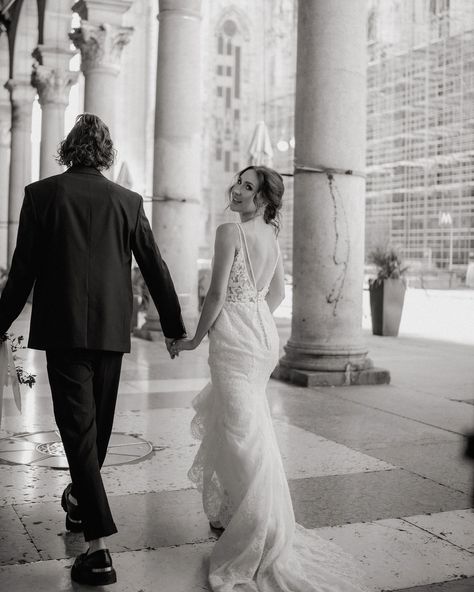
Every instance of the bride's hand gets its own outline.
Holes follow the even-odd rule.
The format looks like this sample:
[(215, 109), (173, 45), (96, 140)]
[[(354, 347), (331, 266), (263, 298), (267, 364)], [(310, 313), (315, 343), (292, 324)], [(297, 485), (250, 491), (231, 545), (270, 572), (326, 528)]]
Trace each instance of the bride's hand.
[(171, 346), (171, 354), (178, 356), (180, 352), (188, 350), (190, 351), (195, 349), (198, 345), (194, 339), (189, 339), (185, 339), (177, 340)]

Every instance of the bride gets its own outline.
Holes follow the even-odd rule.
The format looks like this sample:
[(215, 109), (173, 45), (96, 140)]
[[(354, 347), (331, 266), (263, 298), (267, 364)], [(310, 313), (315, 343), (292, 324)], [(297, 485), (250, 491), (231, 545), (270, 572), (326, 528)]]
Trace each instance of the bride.
[(363, 589), (357, 583), (358, 570), (354, 561), (335, 545), (296, 524), (288, 486), (273, 426), (265, 391), (271, 373), (278, 361), (279, 347), (278, 334), (272, 314), (284, 298), (284, 270), (276, 236), (279, 228), (279, 214), (284, 187), (281, 176), (265, 166), (251, 166), (241, 171), (229, 191), (230, 210), (239, 213), (241, 222), (223, 224), (217, 228), (211, 281), (194, 338), (174, 342), (171, 347), (171, 356), (198, 347), (205, 335), (209, 333), (209, 361), (211, 382), (193, 401), (196, 414), (192, 422), (192, 433), (202, 441), (188, 476), (202, 492), (204, 509), (212, 527), (222, 532), (210, 557), (209, 582), (213, 592), (359, 592)]

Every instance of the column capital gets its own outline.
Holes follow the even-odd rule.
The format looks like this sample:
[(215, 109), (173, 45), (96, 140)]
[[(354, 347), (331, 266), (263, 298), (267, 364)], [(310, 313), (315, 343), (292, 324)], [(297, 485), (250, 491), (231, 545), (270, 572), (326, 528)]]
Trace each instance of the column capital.
[(31, 81), (26, 78), (9, 79), (5, 84), (4, 87), (9, 91), (12, 104), (28, 103), (32, 104), (36, 94), (36, 90), (31, 86)]
[(49, 68), (46, 66), (34, 63), (31, 81), (32, 86), (38, 91), (40, 105), (43, 106), (50, 103), (63, 105), (67, 106), (69, 101), (69, 92), (72, 85), (76, 83), (79, 73), (67, 70), (63, 70), (56, 68)]
[(113, 25), (106, 23), (98, 25), (86, 21), (82, 21), (81, 26), (68, 35), (74, 44), (81, 52), (81, 70), (85, 73), (95, 70), (103, 70), (112, 71), (117, 75), (120, 70), (120, 59), (123, 47), (129, 43), (131, 35), (133, 31), (133, 27), (129, 27)]
[(32, 87), (30, 82), (26, 79), (9, 79), (5, 85), (5, 87), (10, 93), (12, 112), (12, 128), (27, 130), (31, 130), (32, 106), (36, 94), (36, 90)]

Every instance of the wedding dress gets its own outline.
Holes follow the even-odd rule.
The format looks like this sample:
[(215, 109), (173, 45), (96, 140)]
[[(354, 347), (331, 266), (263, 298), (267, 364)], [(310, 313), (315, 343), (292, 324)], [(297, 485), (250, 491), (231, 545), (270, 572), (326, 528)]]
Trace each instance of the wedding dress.
[[(359, 592), (363, 589), (357, 584), (358, 570), (353, 559), (335, 545), (296, 524), (287, 481), (273, 427), (265, 390), (271, 373), (278, 361), (279, 347), (276, 325), (265, 299), (271, 279), (263, 289), (257, 290), (244, 230), (239, 224), (240, 248), (236, 251), (228, 283), (225, 304), (209, 334), (209, 359), (211, 382), (193, 401), (196, 414), (191, 425), (193, 435), (202, 441), (188, 476), (202, 493), (204, 509), (210, 521), (221, 523), (225, 530), (216, 543), (210, 559), (209, 582), (213, 592)], [(275, 272), (279, 254), (278, 244), (275, 240)]]

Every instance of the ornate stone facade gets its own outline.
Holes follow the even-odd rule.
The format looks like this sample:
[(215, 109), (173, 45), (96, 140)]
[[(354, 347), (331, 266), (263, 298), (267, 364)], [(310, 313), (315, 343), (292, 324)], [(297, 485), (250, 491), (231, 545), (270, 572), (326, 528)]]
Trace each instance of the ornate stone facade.
[(75, 72), (49, 68), (40, 64), (34, 64), (31, 83), (38, 93), (40, 105), (45, 105), (51, 103), (67, 106), (69, 102), (69, 93), (72, 85), (76, 83), (78, 78), (78, 73)]

